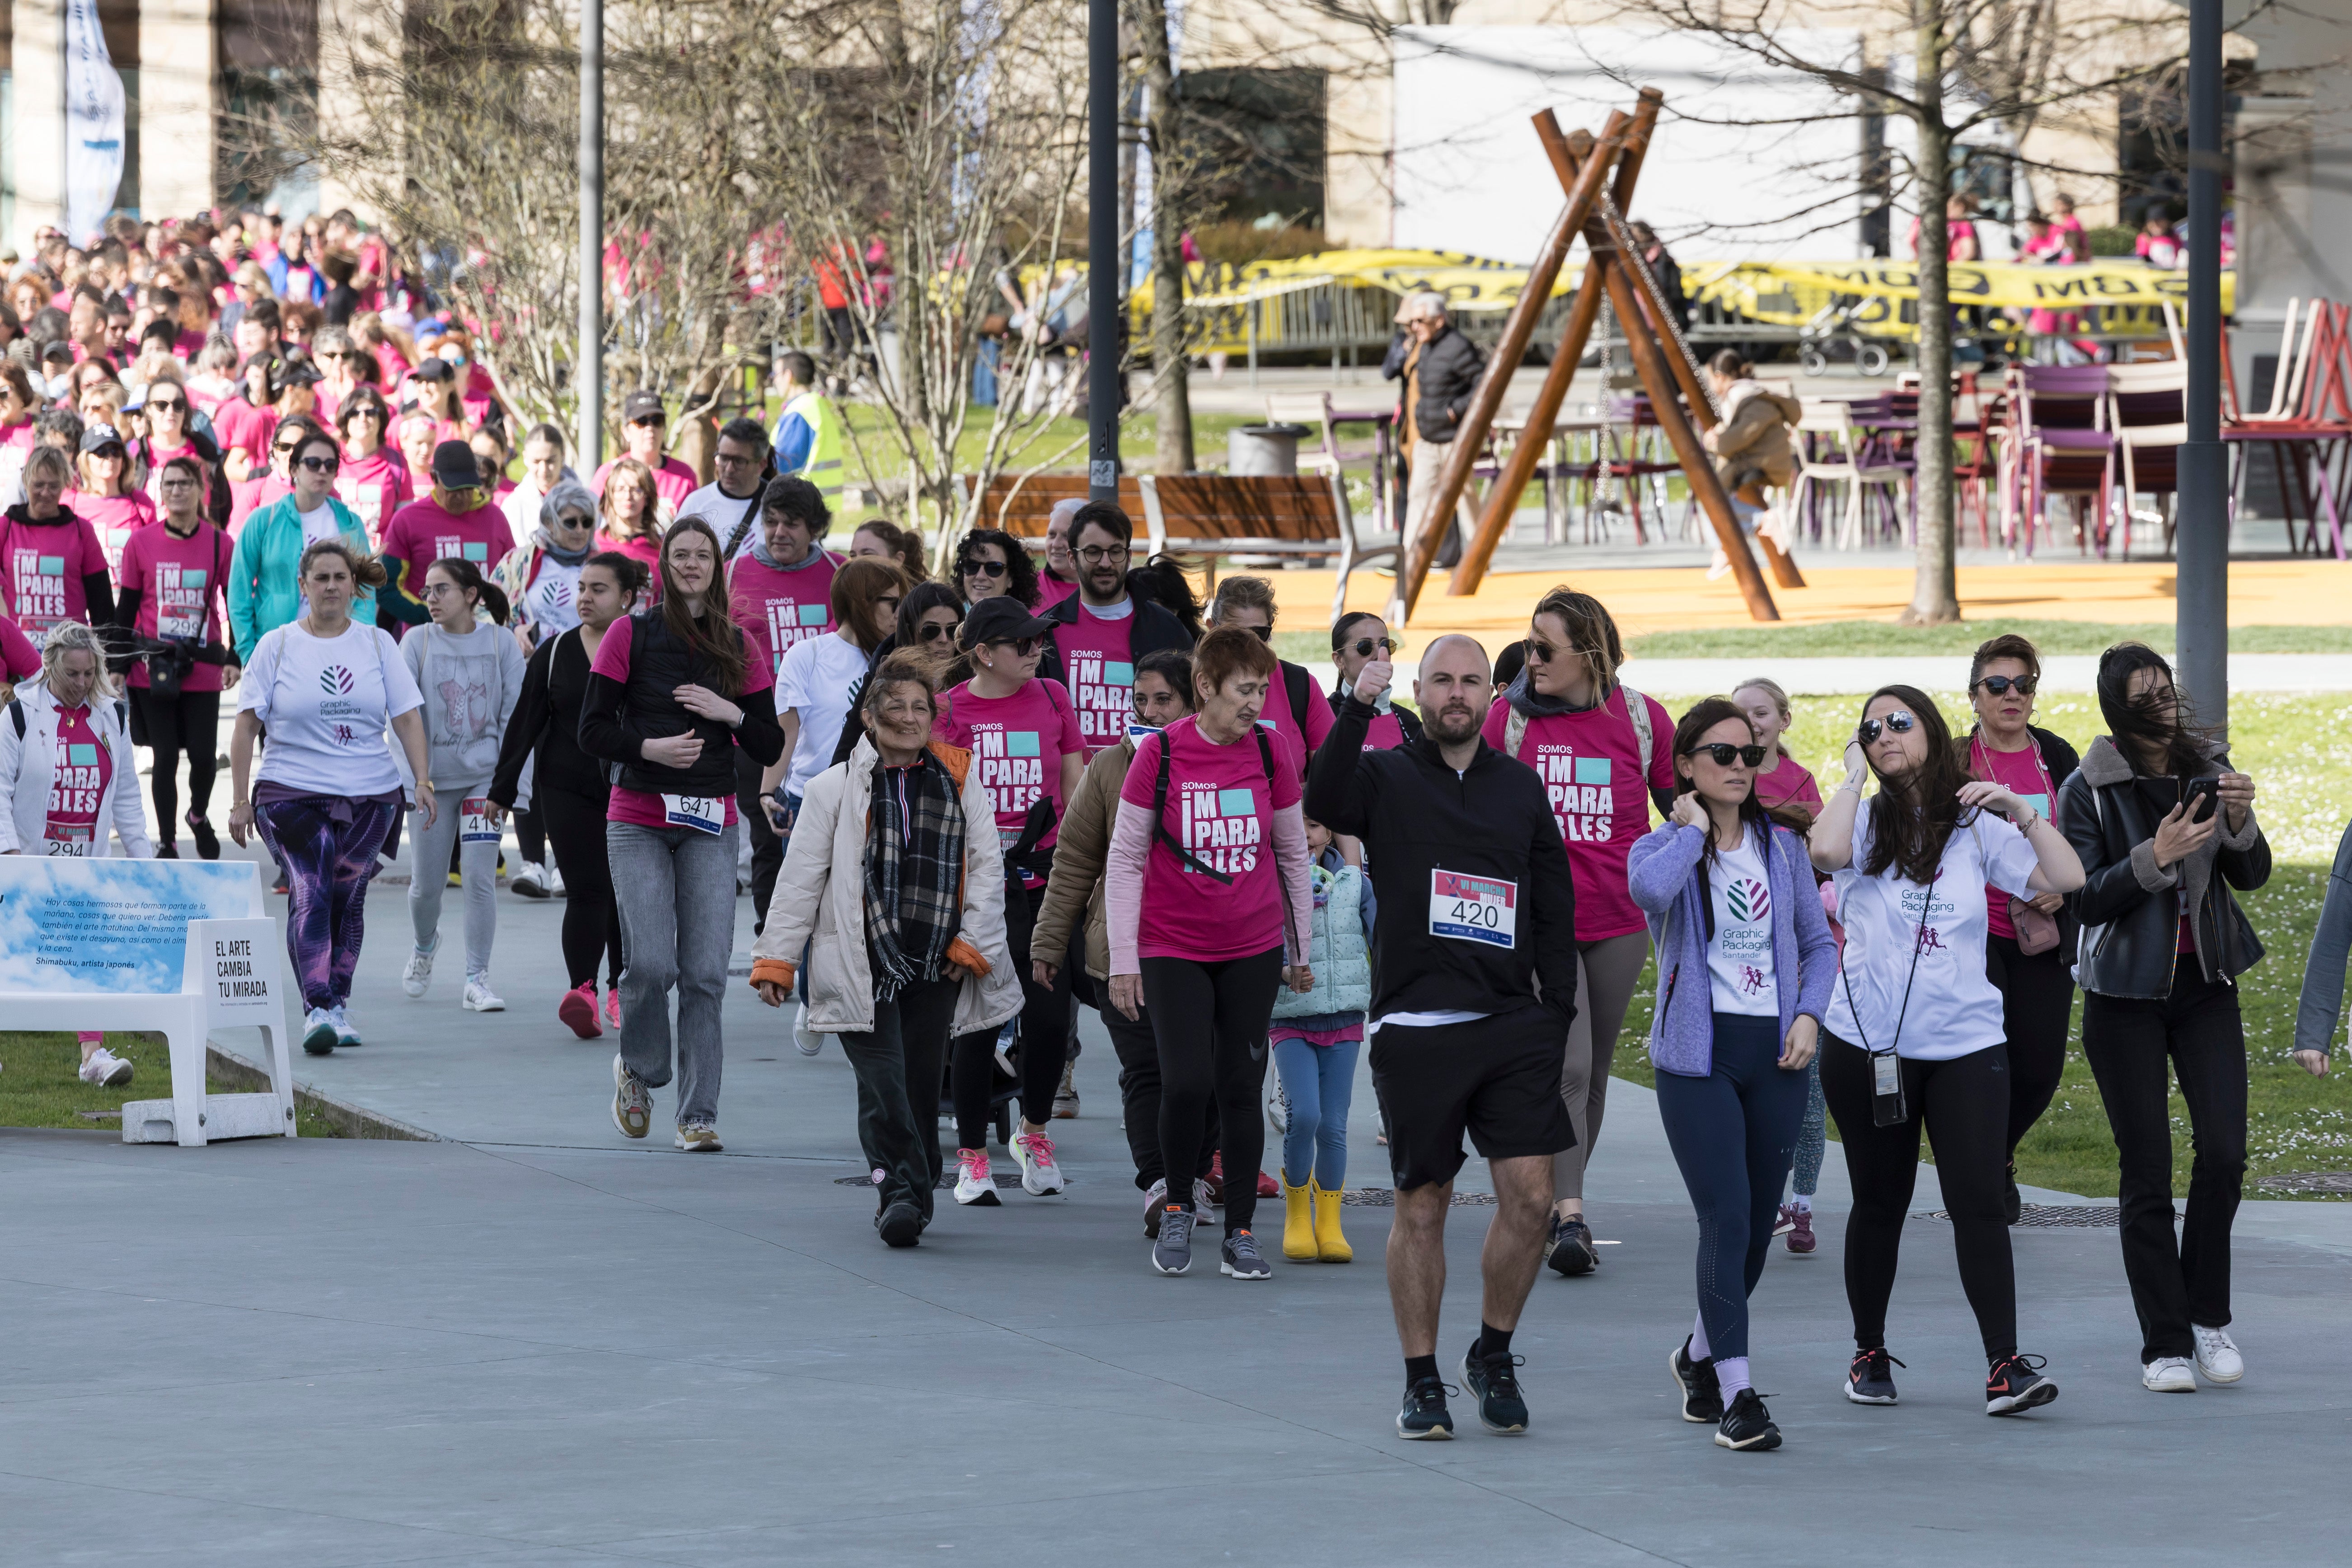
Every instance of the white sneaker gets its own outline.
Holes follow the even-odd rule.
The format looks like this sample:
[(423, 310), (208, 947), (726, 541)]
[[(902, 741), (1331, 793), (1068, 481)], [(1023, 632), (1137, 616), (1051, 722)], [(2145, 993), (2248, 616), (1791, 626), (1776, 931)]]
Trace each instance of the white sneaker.
[(1286, 1134), (1289, 1127), (1290, 1108), (1286, 1094), (1278, 1074), (1269, 1075), (1271, 1081), (1265, 1105), (1266, 1119), (1272, 1130), (1278, 1135)]
[(795, 1048), (803, 1057), (813, 1058), (819, 1054), (823, 1043), (822, 1037), (808, 1029), (808, 1007), (803, 1004), (796, 1011), (793, 1031), (793, 1038)]
[(568, 889), (561, 871), (551, 860), (542, 867), (550, 897), (568, 897)]
[(423, 998), (427, 993), (438, 943), (437, 937), (432, 949), (413, 949), (401, 981), (404, 993), (412, 999)]
[(1015, 1132), (1011, 1150), (1022, 1170), (1024, 1190), (1034, 1195), (1047, 1195), (1062, 1191), (1066, 1184), (1055, 1158), (1055, 1146), (1050, 1137), (1042, 1133)]
[(465, 1010), (484, 1013), (504, 1011), (506, 1005), (491, 989), (486, 976), (468, 977), (460, 1004)]
[(362, 1046), (362, 1040), (349, 1020), (347, 1004), (339, 1004), (328, 1011), (328, 1019), (336, 1035), (336, 1043), (339, 1047), (352, 1047)]
[(2146, 1390), (2161, 1393), (2189, 1393), (2196, 1391), (2197, 1385), (2190, 1360), (2179, 1357), (2161, 1357), (2144, 1364), (2142, 1383)]
[(2242, 1356), (2225, 1329), (2191, 1325), (2196, 1345), (2196, 1366), (2207, 1381), (2217, 1384), (2232, 1384), (2242, 1379), (2245, 1371)]
[(954, 1193), (955, 1201), (960, 1205), (971, 1206), (1000, 1206), (1001, 1203), (992, 1180), (989, 1158), (985, 1150), (958, 1149), (959, 1173)]
[(692, 1121), (678, 1124), (675, 1146), (679, 1150), (691, 1152), (719, 1152), (723, 1147), (713, 1126), (708, 1122)]
[(79, 1078), (85, 1083), (101, 1087), (117, 1087), (129, 1083), (133, 1076), (132, 1064), (116, 1057), (101, 1046), (82, 1063), (79, 1070)]
[(1205, 1216), (1211, 1215), (1216, 1207), (1211, 1189), (1205, 1178), (1195, 1177), (1193, 1184), (1193, 1212), (1198, 1215)]
[(305, 1053), (316, 1056), (331, 1054), (337, 1043), (337, 1035), (332, 1016), (328, 1009), (312, 1007), (307, 1011), (301, 1042)]
[(509, 889), (516, 895), (538, 900), (549, 897), (550, 891), (545, 870), (541, 865), (526, 860), (513, 870), (509, 879)]
[(1156, 1181), (1146, 1193), (1144, 1225), (1146, 1237), (1156, 1240), (1169, 1190), (1167, 1181), (1163, 1178)]

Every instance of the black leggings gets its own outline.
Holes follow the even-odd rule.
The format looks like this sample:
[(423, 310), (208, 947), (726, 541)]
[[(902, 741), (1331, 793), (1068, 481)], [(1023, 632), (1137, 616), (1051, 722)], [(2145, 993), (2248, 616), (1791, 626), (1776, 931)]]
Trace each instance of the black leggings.
[[(1039, 891), (1027, 890), (1017, 879), (1007, 879), (1005, 912), (1009, 954), (1021, 981), (1024, 1003), (1019, 1023), (1020, 1111), (1024, 1121), (1043, 1125), (1050, 1121), (1067, 1051), (1073, 968), (1063, 953), (1053, 987), (1039, 987), (1033, 978), (1030, 941)], [(992, 1029), (959, 1036), (953, 1043), (950, 1077), (960, 1148), (985, 1150), (994, 1076), (993, 1055), (998, 1032)]]
[(515, 826), (520, 851), (524, 861), (535, 864), (541, 864), (548, 858), (544, 826), (538, 805), (534, 802), (530, 808), (518, 811), (514, 814)]
[(1827, 1109), (1838, 1126), (1853, 1194), (1844, 1251), (1845, 1282), (1858, 1349), (1885, 1348), (1886, 1310), (1895, 1278), (1900, 1239), (1916, 1181), (1920, 1130), (1926, 1128), (1952, 1229), (1959, 1275), (1990, 1360), (2011, 1354), (2016, 1350), (2014, 1271), (2005, 1210), (2006, 1131), (2011, 1100), (2005, 1046), (1998, 1045), (1944, 1061), (1901, 1060), (1907, 1120), (1878, 1128), (1873, 1115), (1873, 1070), (1868, 1051), (1824, 1032), (1820, 1058), (1822, 1084)]
[[(1143, 957), (1139, 967), (1147, 1016), (1157, 1041), (1161, 1080), (1159, 1133), (1164, 1170), (1183, 1173), (1196, 1168), (1205, 1111), (1213, 1100), (1222, 1120), (1225, 1233), (1252, 1228), (1265, 1135), (1261, 1099), (1267, 1056), (1267, 1029), (1281, 975), (1283, 951), (1278, 945), (1255, 955), (1207, 963), (1171, 957)], [(1169, 1203), (1191, 1209), (1192, 1194), (1171, 1181)]]
[(160, 699), (148, 688), (131, 688), (129, 696), (138, 708), (143, 737), (152, 752), (152, 794), (158, 821), (158, 842), (168, 846), (175, 842), (180, 819), (177, 775), (181, 753), (186, 752), (191, 810), (205, 817), (217, 773), (220, 693), (183, 691), (174, 699)]
[(544, 826), (567, 891), (561, 939), (571, 989), (595, 983), (599, 958), (605, 959), (608, 987), (617, 988), (624, 962), (621, 927), (607, 856), (605, 826), (609, 798), (541, 787), (533, 804)]
[(2039, 954), (2022, 954), (2014, 938), (1988, 935), (1986, 973), (2003, 998), (2003, 1019), (2009, 1051), (2010, 1100), (2006, 1142), (2011, 1155), (2050, 1104), (2063, 1079), (2074, 990), (2064, 943)]

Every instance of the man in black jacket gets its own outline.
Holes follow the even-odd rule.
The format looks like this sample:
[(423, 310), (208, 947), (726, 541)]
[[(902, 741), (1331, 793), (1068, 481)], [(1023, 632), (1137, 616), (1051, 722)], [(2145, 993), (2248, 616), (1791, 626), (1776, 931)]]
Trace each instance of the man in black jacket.
[[(1402, 380), (1398, 422), (1401, 447), (1409, 468), (1404, 539), (1410, 543), (1426, 527), (1439, 526), (1429, 515), (1438, 483), (1486, 364), (1483, 355), (1466, 337), (1450, 326), (1444, 297), (1431, 290), (1407, 295), (1395, 319), (1397, 330), (1381, 368), (1384, 380)], [(1435, 563), (1449, 569), (1459, 561), (1463, 538), (1457, 526), (1449, 528)], [(1456, 500), (1456, 520), (1468, 513), (1466, 494)]]
[(1077, 570), (1078, 593), (1058, 602), (1040, 616), (1052, 629), (1038, 667), (1038, 676), (1060, 681), (1069, 692), (1079, 718), (1088, 759), (1123, 739), (1130, 714), (1134, 664), (1146, 654), (1161, 648), (1190, 649), (1193, 639), (1172, 613), (1141, 595), (1130, 595), (1127, 582), (1132, 524), (1115, 502), (1093, 501), (1079, 509), (1070, 524), (1067, 542)]
[(1462, 1360), (1461, 1376), (1489, 1431), (1523, 1432), (1528, 1416), (1516, 1380), (1510, 1338), (1541, 1259), (1551, 1205), (1551, 1156), (1576, 1141), (1558, 1085), (1565, 1038), (1575, 1011), (1574, 898), (1570, 863), (1542, 784), (1534, 771), (1484, 744), (1479, 733), (1493, 691), (1484, 648), (1467, 637), (1444, 636), (1424, 651), (1415, 690), (1424, 732), (1417, 742), (1367, 752), (1364, 736), (1393, 672), (1385, 657), (1361, 669), (1308, 775), (1305, 815), (1337, 833), (1360, 837), (1382, 885), (1372, 944), (1371, 1074), (1388, 1131), (1396, 1202), (1387, 1270), (1409, 1381), (1397, 1430), (1408, 1439), (1452, 1436), (1434, 1352), (1444, 1276), (1444, 1230), (1465, 1131), (1489, 1164), (1498, 1206), (1484, 1246), (1482, 1331)]

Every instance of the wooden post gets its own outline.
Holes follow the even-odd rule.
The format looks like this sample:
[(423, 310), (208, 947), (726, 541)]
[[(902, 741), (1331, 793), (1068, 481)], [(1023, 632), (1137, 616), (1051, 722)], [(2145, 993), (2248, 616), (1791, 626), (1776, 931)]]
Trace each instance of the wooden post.
[(1583, 230), (1597, 203), (1601, 183), (1621, 151), (1631, 120), (1623, 111), (1612, 111), (1591, 156), (1570, 187), (1569, 202), (1535, 261), (1456, 435), (1420, 538), (1411, 540), (1391, 612), (1392, 624), (1402, 625), (1408, 618), (1488, 434), (1511, 376), (1524, 353), (1573, 238)]

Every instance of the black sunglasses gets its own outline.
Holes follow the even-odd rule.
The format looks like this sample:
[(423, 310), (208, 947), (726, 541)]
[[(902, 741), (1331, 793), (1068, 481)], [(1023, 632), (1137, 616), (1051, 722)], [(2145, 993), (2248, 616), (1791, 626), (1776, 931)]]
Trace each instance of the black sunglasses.
[(1262, 643), (1270, 645), (1273, 637), (1273, 632), (1271, 626), (1253, 626), (1248, 628)]
[(927, 643), (945, 638), (953, 639), (956, 630), (956, 626), (937, 623), (924, 623), (916, 629), (919, 640)]
[(971, 561), (959, 564), (958, 571), (962, 575), (979, 574), (993, 578), (1006, 575), (1010, 573), (1009, 563), (1002, 561)]
[(340, 464), (339, 459), (332, 458), (310, 457), (299, 459), (299, 467), (315, 473), (332, 473), (338, 470)]
[(1874, 743), (1886, 730), (1900, 734), (1909, 733), (1918, 721), (1908, 710), (1896, 710), (1883, 719), (1865, 719), (1858, 726), (1857, 734), (1864, 745)]
[(1736, 759), (1751, 768), (1759, 767), (1766, 754), (1764, 747), (1756, 743), (1741, 746), (1725, 742), (1699, 743), (1688, 754), (1694, 756), (1703, 754), (1708, 756), (1719, 766), (1729, 767)]
[(175, 399), (149, 398), (143, 405), (144, 409), (150, 412), (163, 412), (186, 408), (187, 405), (183, 400)]
[(1016, 638), (990, 639), (989, 646), (1011, 648), (1016, 657), (1026, 658), (1038, 652), (1040, 639), (1034, 636)]
[(1370, 658), (1376, 647), (1383, 654), (1392, 653), (1397, 646), (1391, 638), (1375, 639), (1368, 638), (1358, 638), (1352, 646), (1354, 653), (1360, 658)]
[(2034, 694), (2038, 688), (2038, 678), (2030, 676), (2013, 678), (2003, 676), (1982, 677), (1976, 684), (1997, 696), (2006, 694), (2013, 689), (2019, 695), (2029, 696)]

